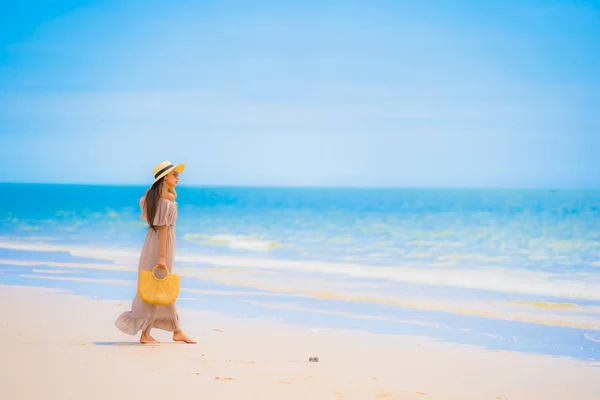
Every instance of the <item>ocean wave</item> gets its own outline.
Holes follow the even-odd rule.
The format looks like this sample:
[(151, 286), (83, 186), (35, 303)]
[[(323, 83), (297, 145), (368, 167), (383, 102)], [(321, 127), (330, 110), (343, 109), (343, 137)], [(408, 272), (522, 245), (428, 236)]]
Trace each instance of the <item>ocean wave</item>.
[(600, 334), (596, 333), (596, 334), (589, 333), (585, 333), (584, 336), (586, 339), (597, 343), (600, 343)]
[(429, 241), (425, 240), (415, 240), (408, 243), (411, 245), (416, 246), (439, 247), (462, 247), (466, 246), (466, 244), (462, 242), (455, 242), (443, 240), (431, 241), (430, 239)]
[(415, 252), (411, 253), (409, 253), (405, 256), (408, 258), (415, 259), (423, 259), (432, 257), (432, 255), (431, 253), (423, 252)]
[[(186, 292), (225, 295), (292, 297), (301, 297), (341, 301), (351, 303), (377, 304), (423, 311), (433, 311), (511, 321), (517, 321), (590, 330), (599, 329), (598, 316), (600, 312), (599, 307), (570, 304), (564, 306), (560, 304), (531, 304), (534, 308), (528, 310), (530, 303), (525, 301), (503, 302), (472, 299), (439, 298), (424, 296), (410, 296), (385, 293), (380, 286), (372, 282), (350, 282), (342, 280), (316, 280), (309, 278), (301, 279), (294, 277), (273, 276), (269, 274), (234, 278), (229, 274), (219, 274), (218, 270), (207, 268), (180, 267), (177, 271), (182, 277), (213, 281), (227, 285), (231, 290), (205, 290), (194, 287), (193, 281), (185, 280), (191, 287), (181, 289)], [(135, 278), (123, 279), (77, 276), (61, 276), (37, 272), (18, 274), (23, 278), (108, 284), (124, 286), (135, 286)], [(42, 261), (2, 260), (0, 262), (16, 266), (47, 266), (47, 262)], [(125, 269), (101, 264), (89, 263), (86, 268), (97, 269), (123, 270)], [(73, 264), (56, 262), (55, 267), (85, 268), (86, 264)], [(240, 290), (242, 288), (257, 289), (261, 292), (252, 292)], [(374, 316), (382, 310), (374, 307)]]
[[(289, 260), (221, 255), (207, 255), (194, 253), (178, 252), (176, 258), (177, 262), (224, 267), (249, 268), (259, 270), (293, 271), (310, 272), (334, 275), (342, 275), (357, 279), (380, 279), (406, 283), (486, 290), (490, 291), (600, 300), (600, 274), (582, 273), (563, 274), (514, 268), (487, 267), (473, 268), (442, 268), (419, 266), (375, 266), (352, 263), (340, 263), (300, 260)], [(0, 248), (4, 248), (35, 251), (63, 251), (75, 256), (108, 261), (124, 265), (136, 266), (140, 251), (105, 248), (68, 246), (46, 243), (34, 243), (0, 242)], [(115, 269), (124, 267), (112, 265)]]
[(429, 266), (436, 267), (454, 267), (459, 264), (456, 262), (458, 261), (441, 261), (439, 262), (433, 262), (428, 264)]
[(40, 261), (36, 260), (4, 260), (0, 259), (0, 265), (5, 265), (25, 267), (37, 267), (41, 266), (54, 268), (59, 267), (63, 268), (82, 269), (88, 269), (112, 271), (124, 272), (137, 270), (137, 266), (131, 265), (121, 265), (111, 264), (76, 262), (71, 263), (67, 262)]
[(92, 283), (101, 283), (114, 285), (125, 286), (135, 286), (135, 282), (128, 281), (124, 280), (112, 279), (90, 278), (80, 277), (69, 277), (41, 275), (31, 274), (21, 274), (20, 276), (25, 278), (46, 280), (63, 281), (83, 282)]
[(196, 234), (185, 234), (183, 238), (190, 241), (207, 245), (218, 246), (225, 246), (231, 249), (244, 250), (257, 252), (268, 251), (283, 247), (285, 246), (278, 241), (270, 240), (264, 240), (259, 237), (239, 235), (232, 235), (220, 234), (216, 235)]
[(63, 274), (67, 272), (67, 271), (60, 270), (44, 269), (45, 270), (39, 269), (32, 269), (32, 273), (52, 274)]
[(484, 262), (497, 262), (504, 261), (506, 257), (498, 256), (489, 256), (484, 254), (476, 253), (453, 253), (439, 256), (438, 260), (448, 261), (457, 260), (455, 261), (462, 260), (466, 260)]

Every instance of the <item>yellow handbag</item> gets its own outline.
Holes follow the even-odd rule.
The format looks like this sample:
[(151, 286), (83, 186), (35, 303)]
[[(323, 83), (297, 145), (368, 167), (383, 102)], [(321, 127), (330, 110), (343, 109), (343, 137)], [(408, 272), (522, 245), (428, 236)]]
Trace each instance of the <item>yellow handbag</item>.
[[(146, 303), (157, 305), (170, 305), (174, 303), (178, 296), (180, 285), (180, 275), (169, 273), (168, 269), (162, 265), (157, 265), (150, 271), (139, 271), (138, 282), (138, 295)], [(161, 279), (157, 278), (154, 273), (157, 268), (163, 268), (167, 275)]]

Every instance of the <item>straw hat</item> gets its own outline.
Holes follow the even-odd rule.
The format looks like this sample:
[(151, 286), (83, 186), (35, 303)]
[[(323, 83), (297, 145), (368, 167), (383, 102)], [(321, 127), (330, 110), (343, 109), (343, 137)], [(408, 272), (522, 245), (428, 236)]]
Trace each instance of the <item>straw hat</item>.
[(175, 170), (180, 173), (185, 169), (185, 164), (179, 164), (173, 165), (170, 161), (166, 160), (157, 165), (154, 169), (153, 172), (155, 179), (154, 183), (156, 183), (158, 180), (167, 175), (172, 171)]

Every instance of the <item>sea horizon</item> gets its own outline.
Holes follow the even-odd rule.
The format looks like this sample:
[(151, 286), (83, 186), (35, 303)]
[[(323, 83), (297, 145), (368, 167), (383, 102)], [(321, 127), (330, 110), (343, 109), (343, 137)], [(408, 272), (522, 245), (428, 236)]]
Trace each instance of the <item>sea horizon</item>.
[[(212, 184), (207, 183), (193, 184), (180, 183), (177, 188), (186, 188), (195, 189), (204, 188), (208, 189), (215, 188), (279, 189), (310, 189), (321, 190), (325, 189), (356, 190), (364, 189), (365, 190), (456, 190), (477, 191), (481, 190), (498, 191), (594, 191), (600, 192), (600, 186), (546, 186), (542, 185), (538, 186), (530, 185), (519, 186), (485, 185), (425, 185), (421, 186), (415, 185), (327, 185), (324, 184), (304, 185), (268, 184), (220, 184), (216, 183)], [(89, 182), (64, 182), (12, 181), (0, 182), (0, 185), (7, 185), (66, 186), (88, 186), (111, 187), (128, 187), (149, 188), (153, 182), (141, 183), (137, 182), (127, 183)]]

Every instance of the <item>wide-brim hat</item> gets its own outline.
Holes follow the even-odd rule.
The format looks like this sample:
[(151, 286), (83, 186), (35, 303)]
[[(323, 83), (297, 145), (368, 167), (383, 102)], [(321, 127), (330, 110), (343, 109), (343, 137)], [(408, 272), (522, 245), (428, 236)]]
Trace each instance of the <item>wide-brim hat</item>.
[(154, 178), (155, 178), (154, 182), (155, 184), (158, 180), (167, 175), (172, 171), (175, 170), (179, 173), (183, 172), (185, 168), (185, 164), (174, 164), (167, 160), (165, 160), (156, 166), (153, 171)]

